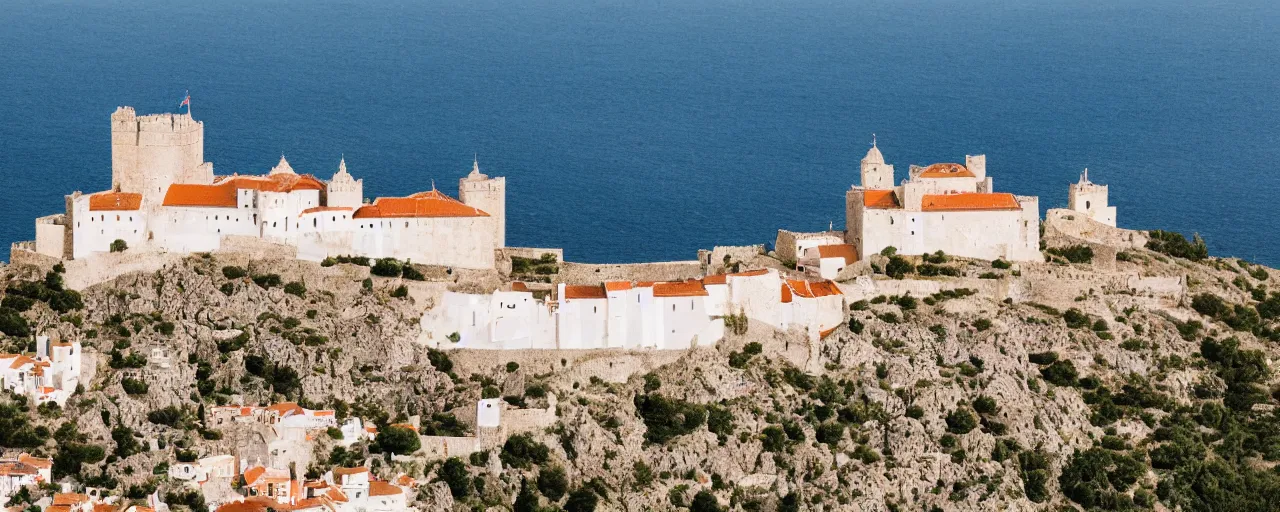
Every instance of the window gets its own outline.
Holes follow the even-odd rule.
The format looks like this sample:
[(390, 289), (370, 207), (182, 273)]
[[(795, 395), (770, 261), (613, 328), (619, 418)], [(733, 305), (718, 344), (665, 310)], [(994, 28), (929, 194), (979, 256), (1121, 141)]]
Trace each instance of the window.
[(1091, 205), (1091, 201), (1086, 201), (1086, 209), (1090, 209)]
[(892, 225), (894, 224), (894, 220), (891, 216), (889, 219), (889, 223)]
[(593, 313), (597, 313), (598, 308), (595, 306), (593, 306)]
[(318, 218), (313, 218), (313, 227), (318, 227)]
[(672, 304), (672, 311), (674, 312), (676, 309), (676, 305), (674, 304)]

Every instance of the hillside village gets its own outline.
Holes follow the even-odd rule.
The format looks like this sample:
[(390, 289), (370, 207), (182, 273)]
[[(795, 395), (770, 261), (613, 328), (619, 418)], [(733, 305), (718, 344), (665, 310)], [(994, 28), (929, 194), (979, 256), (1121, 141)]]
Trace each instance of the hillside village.
[[(69, 197), (67, 212), (37, 221), (37, 241), (15, 246), (0, 307), (0, 466), (0, 504), (16, 512), (138, 511), (665, 510), (1269, 510), (1280, 495), (1276, 442), (1280, 301), (1274, 270), (1234, 258), (1211, 257), (1199, 237), (1119, 228), (1106, 186), (1092, 183), (1086, 171), (1068, 190), (1068, 207), (1039, 214), (1037, 198), (996, 192), (983, 155), (963, 163), (914, 166), (900, 184), (875, 143), (860, 163), (861, 181), (846, 192), (847, 232), (779, 232), (771, 243), (706, 249), (687, 262), (591, 265), (566, 261), (563, 249), (505, 247), (501, 187), (473, 166), (456, 201), (437, 191), (365, 202), (343, 165), (330, 182), (295, 173), (283, 159), (268, 175), (216, 177), (203, 159), (201, 123), (175, 115), (137, 117), (123, 107), (113, 117), (113, 190)], [(458, 254), (426, 248), (461, 235), (476, 243)], [(95, 236), (83, 222), (106, 223)]]

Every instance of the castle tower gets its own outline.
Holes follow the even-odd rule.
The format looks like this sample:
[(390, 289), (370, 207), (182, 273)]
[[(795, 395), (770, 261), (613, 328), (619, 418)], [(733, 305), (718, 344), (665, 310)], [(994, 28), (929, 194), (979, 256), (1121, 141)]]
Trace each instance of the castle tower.
[(1086, 215), (1098, 222), (1112, 227), (1116, 227), (1117, 212), (1115, 207), (1108, 205), (1108, 186), (1095, 184), (1089, 181), (1087, 167), (1077, 183), (1071, 185), (1069, 189), (1069, 209)]
[(894, 185), (894, 166), (886, 164), (873, 135), (873, 145), (861, 162), (861, 186), (865, 189), (891, 189)]
[(213, 179), (212, 164), (203, 160), (203, 123), (195, 120), (188, 114), (158, 114), (138, 116), (132, 107), (119, 107), (111, 116), (112, 132), (112, 188), (120, 191), (142, 193), (146, 205), (159, 204), (171, 183), (189, 183), (210, 184)]
[(338, 170), (327, 185), (327, 200), (326, 205), (330, 207), (348, 207), (354, 210), (360, 207), (363, 201), (362, 180), (356, 180), (348, 173), (344, 157), (340, 162)]
[(505, 240), (505, 177), (498, 177), (492, 178), (480, 172), (477, 159), (473, 163), (473, 168), (469, 175), (461, 179), (459, 183), (459, 198), (463, 203), (488, 213), (495, 221), (494, 248), (506, 247)]

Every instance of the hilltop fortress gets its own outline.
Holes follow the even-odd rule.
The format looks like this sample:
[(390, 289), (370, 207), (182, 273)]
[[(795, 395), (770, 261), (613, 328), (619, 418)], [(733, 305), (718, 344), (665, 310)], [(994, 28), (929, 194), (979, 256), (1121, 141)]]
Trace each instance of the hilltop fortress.
[(248, 237), (296, 248), (297, 258), (314, 261), (345, 255), (408, 260), (415, 263), (487, 270), (494, 267), (494, 250), (505, 244), (505, 179), (480, 173), (478, 162), (460, 182), (458, 200), (433, 189), (403, 197), (380, 197), (368, 203), (363, 198), (363, 182), (349, 174), (344, 160), (329, 181), (295, 172), (284, 157), (265, 175), (214, 175), (213, 164), (204, 160), (204, 125), (187, 114), (157, 114), (138, 116), (132, 107), (119, 107), (112, 115), (112, 189), (90, 194), (76, 192), (66, 197), (66, 212), (37, 219), (35, 244), (16, 244), (13, 252), (28, 251), (63, 260), (82, 260), (98, 254), (123, 251), (185, 254), (218, 251), (229, 237)]

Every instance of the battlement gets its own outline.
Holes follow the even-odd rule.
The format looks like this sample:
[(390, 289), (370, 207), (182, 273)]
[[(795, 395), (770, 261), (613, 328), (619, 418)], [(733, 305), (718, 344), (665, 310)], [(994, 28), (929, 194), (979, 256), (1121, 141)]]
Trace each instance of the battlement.
[(188, 114), (166, 113), (161, 113), (138, 116), (134, 108), (130, 107), (118, 107), (111, 117), (113, 132), (144, 132), (177, 133), (182, 134), (200, 132), (203, 127), (203, 122), (195, 120)]

